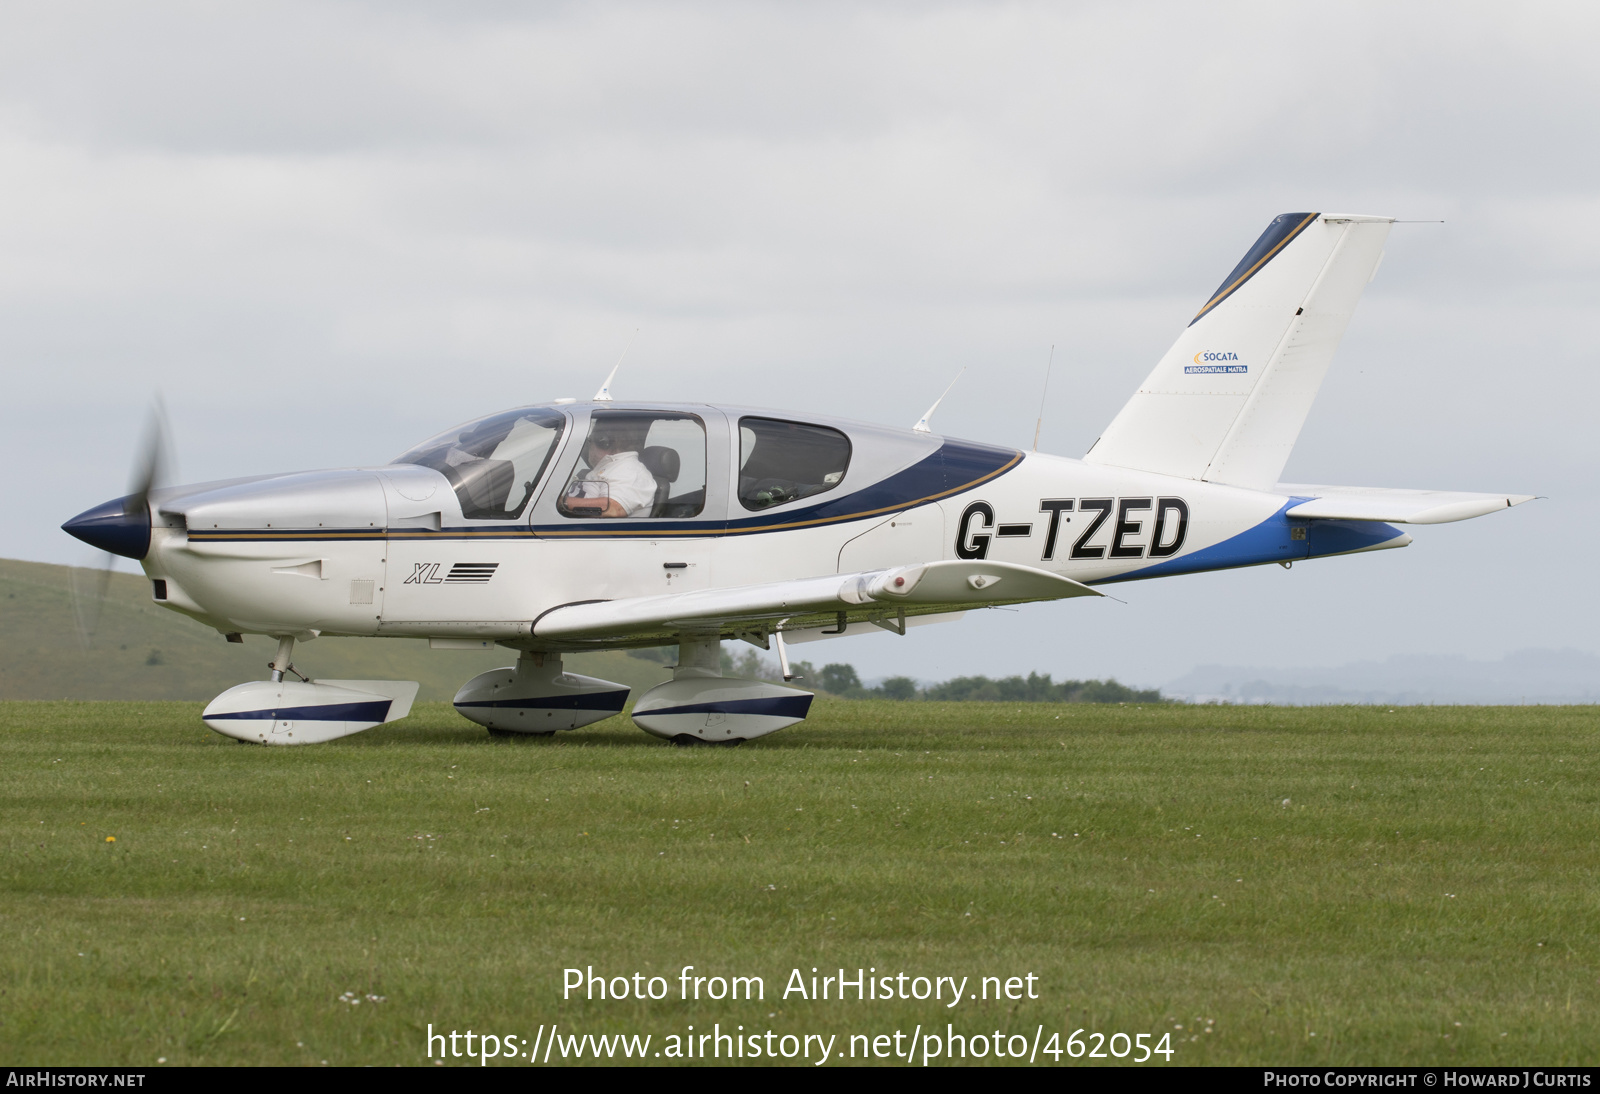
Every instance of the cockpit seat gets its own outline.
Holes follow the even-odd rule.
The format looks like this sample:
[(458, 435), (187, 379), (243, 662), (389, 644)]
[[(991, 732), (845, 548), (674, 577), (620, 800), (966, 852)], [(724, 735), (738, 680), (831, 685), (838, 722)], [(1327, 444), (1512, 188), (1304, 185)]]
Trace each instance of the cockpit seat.
[(672, 484), (678, 479), (681, 468), (680, 454), (673, 448), (662, 446), (648, 446), (640, 454), (640, 460), (657, 482), (651, 513), (652, 517), (664, 516)]

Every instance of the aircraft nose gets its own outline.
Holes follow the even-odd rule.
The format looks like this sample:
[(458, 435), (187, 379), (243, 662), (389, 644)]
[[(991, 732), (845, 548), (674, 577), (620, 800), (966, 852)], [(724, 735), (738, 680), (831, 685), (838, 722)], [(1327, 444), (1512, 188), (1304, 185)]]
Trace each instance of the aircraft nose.
[(61, 526), (64, 531), (90, 545), (114, 554), (141, 561), (148, 553), (151, 535), (151, 517), (147, 501), (137, 494), (100, 504), (76, 516)]

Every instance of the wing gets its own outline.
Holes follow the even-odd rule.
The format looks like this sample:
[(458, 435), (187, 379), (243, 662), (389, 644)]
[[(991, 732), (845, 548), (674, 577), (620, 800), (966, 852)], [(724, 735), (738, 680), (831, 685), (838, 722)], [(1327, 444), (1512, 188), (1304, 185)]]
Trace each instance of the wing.
[(1361, 520), (1391, 523), (1431, 524), (1464, 520), (1532, 500), (1535, 496), (1293, 484), (1277, 484), (1275, 491), (1293, 496), (1310, 496), (1314, 499), (1289, 508), (1285, 514), (1292, 518)]
[(967, 609), (1101, 594), (1081, 583), (1032, 567), (981, 560), (939, 561), (864, 573), (839, 574), (730, 588), (571, 604), (546, 611), (532, 626), (532, 640), (551, 648), (583, 648), (671, 643), (683, 634), (753, 637), (762, 645), (770, 632), (841, 628), (853, 623), (872, 622), (903, 632), (905, 618), (963, 611)]

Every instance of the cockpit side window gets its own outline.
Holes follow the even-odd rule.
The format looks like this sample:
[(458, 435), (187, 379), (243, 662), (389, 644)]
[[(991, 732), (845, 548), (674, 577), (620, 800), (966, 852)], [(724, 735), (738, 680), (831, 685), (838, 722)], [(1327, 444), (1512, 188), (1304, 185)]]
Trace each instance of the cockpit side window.
[(745, 509), (762, 510), (832, 490), (843, 480), (851, 458), (851, 443), (843, 432), (822, 426), (766, 418), (746, 417), (740, 420), (741, 449), (738, 496)]
[(394, 464), (414, 464), (440, 471), (450, 482), (460, 502), (464, 518), (478, 520), (513, 520), (522, 514), (548, 464), (565, 425), (564, 415), (544, 408), (531, 408), (488, 417), (430, 439), (394, 460)]
[(692, 518), (704, 511), (706, 490), (706, 437), (704, 424), (695, 416), (666, 412), (595, 410), (579, 460), (557, 506), (563, 516), (579, 519), (612, 518)]

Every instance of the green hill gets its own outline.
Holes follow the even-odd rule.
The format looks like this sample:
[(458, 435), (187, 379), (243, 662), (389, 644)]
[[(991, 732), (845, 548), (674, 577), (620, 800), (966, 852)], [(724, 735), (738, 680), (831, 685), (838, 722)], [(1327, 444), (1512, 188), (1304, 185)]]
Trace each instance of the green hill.
[[(141, 576), (113, 573), (99, 618), (81, 628), (74, 612), (73, 581), (86, 593), (78, 602), (91, 615), (98, 573), (42, 563), (0, 559), (0, 699), (208, 700), (234, 684), (265, 677), (276, 643), (263, 636), (246, 636), (243, 644), (228, 644), (220, 634), (152, 602), (147, 581)], [(472, 675), (514, 662), (515, 651), (432, 651), (424, 640), (323, 638), (296, 647), (295, 665), (312, 678), (417, 680), (421, 685), (419, 700), (449, 700)], [(637, 694), (670, 676), (664, 665), (613, 652), (567, 656), (565, 665), (570, 670), (630, 685)]]

